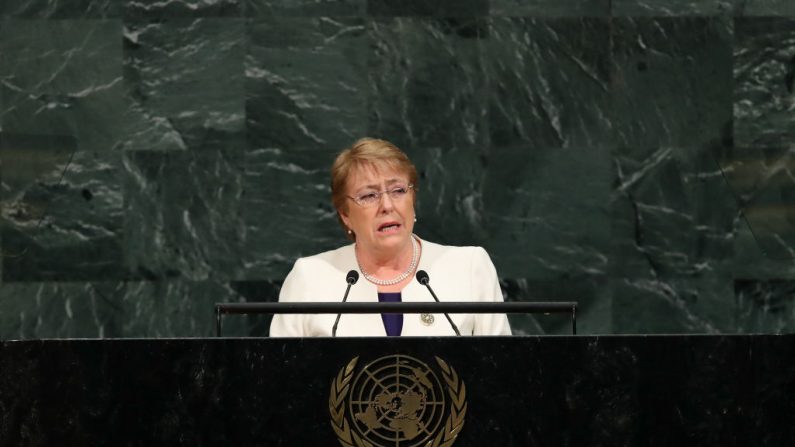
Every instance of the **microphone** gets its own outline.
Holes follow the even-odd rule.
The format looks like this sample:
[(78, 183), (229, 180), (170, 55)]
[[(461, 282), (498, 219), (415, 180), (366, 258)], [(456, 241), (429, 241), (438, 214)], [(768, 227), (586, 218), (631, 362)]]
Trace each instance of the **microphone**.
[[(427, 288), (436, 302), (440, 302), (435, 294), (429, 284), (429, 277), (428, 273), (423, 270), (418, 270), (416, 273), (416, 277), (419, 282)], [(447, 313), (443, 313), (457, 336), (461, 335), (459, 330), (450, 317)]]
[[(347, 287), (343, 298), (342, 303), (346, 303), (351, 286), (357, 282), (359, 278), (359, 273), (355, 270), (350, 270), (346, 276)], [(332, 337), (336, 336), (337, 327), (342, 313), (338, 313), (334, 324), (332, 330)]]

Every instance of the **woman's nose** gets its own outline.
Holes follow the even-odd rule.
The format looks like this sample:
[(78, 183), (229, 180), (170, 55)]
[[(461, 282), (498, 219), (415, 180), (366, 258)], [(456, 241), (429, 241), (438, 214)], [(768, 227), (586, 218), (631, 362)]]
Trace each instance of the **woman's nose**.
[(389, 194), (385, 192), (381, 194), (380, 199), (380, 208), (383, 209), (389, 210), (393, 208), (394, 204), (393, 200), (389, 195)]

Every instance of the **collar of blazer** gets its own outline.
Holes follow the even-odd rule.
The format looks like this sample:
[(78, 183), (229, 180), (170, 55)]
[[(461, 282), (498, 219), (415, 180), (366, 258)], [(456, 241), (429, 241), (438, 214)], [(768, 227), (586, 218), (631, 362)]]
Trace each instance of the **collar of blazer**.
[[(405, 315), (402, 335), (416, 335), (445, 334), (452, 331), (448, 326), (446, 320), (437, 317), (432, 325), (428, 326), (421, 323), (419, 315)], [(352, 287), (348, 298), (349, 302), (377, 302), (377, 286), (360, 276), (359, 282)], [(417, 269), (432, 272), (433, 265), (444, 248), (440, 245), (420, 239), (422, 251)], [(415, 279), (407, 284), (401, 292), (401, 298), (403, 302), (428, 302), (434, 300), (427, 289)], [(337, 259), (332, 262), (342, 270), (342, 278), (348, 270), (358, 270), (353, 243), (338, 251)], [(367, 315), (359, 321), (366, 326), (358, 328), (364, 333), (385, 333), (380, 314)]]

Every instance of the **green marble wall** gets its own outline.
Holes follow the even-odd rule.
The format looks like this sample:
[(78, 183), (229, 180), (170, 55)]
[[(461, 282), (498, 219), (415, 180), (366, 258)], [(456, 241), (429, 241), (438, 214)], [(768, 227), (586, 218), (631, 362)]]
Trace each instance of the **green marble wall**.
[[(364, 134), (393, 139), (412, 156), (421, 171), (418, 234), (440, 243), (483, 246), (492, 254), (509, 300), (579, 300), (581, 333), (714, 333), (793, 332), (795, 322), (795, 2), (788, 0), (399, 0), (218, 0), (214, 1), (10, 0), (0, 3), (0, 253), (0, 338), (211, 336), (214, 301), (276, 300), (280, 282), (296, 258), (346, 243), (328, 200), (327, 168), (336, 152)], [(517, 333), (567, 333), (568, 319), (554, 316), (514, 320)], [(228, 318), (227, 335), (261, 335), (267, 332), (267, 318)]]

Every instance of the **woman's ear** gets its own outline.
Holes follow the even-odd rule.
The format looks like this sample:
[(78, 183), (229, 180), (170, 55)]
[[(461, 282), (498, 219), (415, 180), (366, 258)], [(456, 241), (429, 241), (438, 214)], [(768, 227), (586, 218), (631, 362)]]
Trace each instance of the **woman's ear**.
[(337, 209), (338, 214), (343, 222), (347, 228), (351, 228), (349, 216), (341, 209)]

